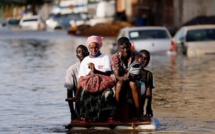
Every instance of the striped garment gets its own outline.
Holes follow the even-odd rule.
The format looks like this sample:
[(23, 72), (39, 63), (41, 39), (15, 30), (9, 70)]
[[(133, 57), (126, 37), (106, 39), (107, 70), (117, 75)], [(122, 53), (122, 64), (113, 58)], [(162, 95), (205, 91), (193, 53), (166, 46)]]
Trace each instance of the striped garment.
[(113, 90), (109, 88), (108, 88), (101, 92), (97, 92), (95, 93), (89, 92), (85, 90), (82, 91), (80, 102), (81, 102), (80, 115), (82, 117), (86, 118), (86, 120), (91, 120), (94, 122), (103, 121), (107, 121), (109, 117), (112, 117), (115, 111), (115, 99)]

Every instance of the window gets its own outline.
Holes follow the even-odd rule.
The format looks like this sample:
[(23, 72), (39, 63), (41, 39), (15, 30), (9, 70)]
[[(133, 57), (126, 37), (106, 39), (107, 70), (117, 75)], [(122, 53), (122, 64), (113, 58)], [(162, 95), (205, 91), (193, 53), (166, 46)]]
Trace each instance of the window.
[(140, 30), (130, 31), (129, 34), (129, 38), (132, 40), (140, 40), (155, 39), (167, 39), (171, 38), (169, 37), (167, 32), (166, 31), (161, 29), (156, 30), (152, 29), (154, 30)]
[(213, 29), (205, 29), (191, 30), (187, 32), (186, 41), (188, 42), (203, 41), (210, 41), (215, 40), (215, 28)]
[(184, 33), (185, 31), (183, 27), (182, 29), (177, 32), (174, 37), (176, 40), (180, 40), (184, 38)]
[(23, 20), (23, 22), (29, 22), (34, 21), (38, 21), (38, 19), (25, 19), (27, 20)]

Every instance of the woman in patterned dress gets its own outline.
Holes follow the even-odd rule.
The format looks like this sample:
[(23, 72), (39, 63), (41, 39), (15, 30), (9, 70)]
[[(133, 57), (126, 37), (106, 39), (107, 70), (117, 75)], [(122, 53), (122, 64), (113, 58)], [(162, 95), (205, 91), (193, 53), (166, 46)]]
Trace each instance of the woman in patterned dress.
[[(80, 69), (78, 77), (79, 78), (76, 96), (72, 98), (70, 98), (70, 101), (77, 101), (80, 97), (81, 101), (81, 105), (80, 114), (83, 117), (82, 120), (102, 121), (105, 121), (114, 114), (115, 103), (114, 102), (114, 95), (112, 89), (116, 82), (115, 78), (110, 76), (112, 70), (111, 69), (111, 60), (109, 56), (104, 54), (100, 52), (100, 48), (102, 47), (102, 37), (93, 35), (93, 36), (88, 37), (87, 42), (86, 44), (88, 48), (90, 53), (89, 56), (85, 57), (83, 61), (81, 62)], [(82, 89), (84, 90), (80, 96), (81, 90)]]

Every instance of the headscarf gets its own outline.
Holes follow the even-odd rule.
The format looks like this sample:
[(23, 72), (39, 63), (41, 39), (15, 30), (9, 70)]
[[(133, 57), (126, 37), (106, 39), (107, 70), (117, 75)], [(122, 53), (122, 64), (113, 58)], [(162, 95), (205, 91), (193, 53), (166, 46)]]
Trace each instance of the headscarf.
[(100, 49), (101, 48), (103, 44), (102, 45), (102, 41), (103, 37), (93, 35), (89, 37), (88, 38), (86, 44), (88, 48), (90, 43), (91, 44), (93, 42), (98, 43), (100, 45)]

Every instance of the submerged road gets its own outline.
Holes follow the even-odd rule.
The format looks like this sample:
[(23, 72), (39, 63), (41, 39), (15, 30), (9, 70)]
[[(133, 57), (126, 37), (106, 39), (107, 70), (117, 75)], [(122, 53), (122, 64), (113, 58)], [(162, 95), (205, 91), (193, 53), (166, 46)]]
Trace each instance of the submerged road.
[[(64, 127), (70, 120), (69, 108), (64, 100), (66, 96), (66, 89), (63, 87), (66, 70), (69, 66), (77, 61), (75, 54), (75, 49), (77, 45), (86, 43), (86, 37), (77, 37), (68, 35), (65, 31), (50, 32), (40, 31), (33, 32), (31, 31), (0, 31), (0, 90), (0, 119), (1, 123), (0, 134), (17, 133), (27, 134), (32, 133), (65, 133), (68, 131)], [(153, 72), (156, 87), (153, 91), (153, 106), (154, 116), (160, 121), (160, 128), (155, 132), (200, 132), (204, 133), (215, 132), (215, 111), (214, 107), (215, 99), (215, 80), (214, 76), (215, 72), (215, 56), (206, 56), (189, 58), (179, 54), (175, 55), (159, 54), (152, 55), (150, 63), (147, 69)], [(104, 46), (101, 51), (111, 56), (109, 48), (115, 38), (104, 38)], [(101, 133), (113, 133), (113, 131), (105, 131)], [(89, 132), (93, 133), (96, 131), (90, 130)], [(114, 131), (116, 134), (122, 133)], [(87, 132), (77, 132), (82, 134)], [(126, 133), (134, 133), (129, 131)]]

